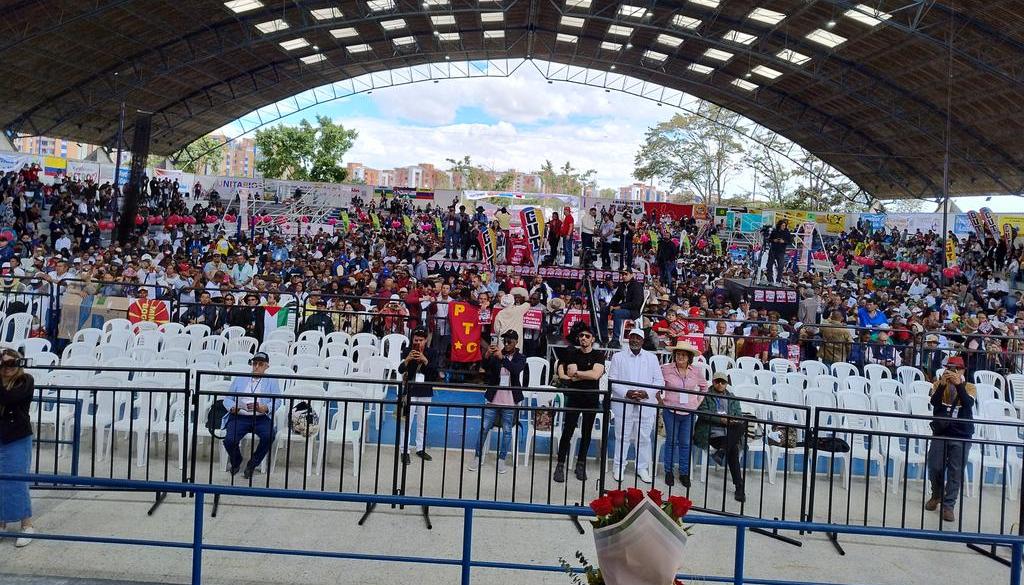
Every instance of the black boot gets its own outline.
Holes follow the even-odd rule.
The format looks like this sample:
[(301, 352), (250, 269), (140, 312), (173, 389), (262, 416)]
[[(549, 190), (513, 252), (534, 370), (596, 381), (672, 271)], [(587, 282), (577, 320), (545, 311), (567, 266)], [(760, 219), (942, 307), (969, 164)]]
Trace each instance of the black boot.
[(671, 488), (674, 484), (674, 478), (673, 474), (671, 470), (667, 470), (665, 476), (665, 484)]
[(689, 473), (680, 473), (679, 478), (681, 485), (685, 488), (690, 488), (691, 486), (690, 476)]
[(581, 460), (576, 463), (575, 469), (575, 477), (580, 481), (585, 481), (587, 478), (586, 468), (586, 464), (585, 460)]
[(734, 500), (740, 503), (744, 503), (746, 501), (744, 488), (742, 485), (738, 485), (735, 489)]
[(556, 465), (553, 476), (553, 481), (560, 483), (565, 483), (565, 468), (564, 463), (558, 462)]

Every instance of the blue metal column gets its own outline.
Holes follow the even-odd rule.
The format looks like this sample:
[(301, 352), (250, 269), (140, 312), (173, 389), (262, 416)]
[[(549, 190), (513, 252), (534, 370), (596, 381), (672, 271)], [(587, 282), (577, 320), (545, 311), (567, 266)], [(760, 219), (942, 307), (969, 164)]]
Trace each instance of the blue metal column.
[(201, 585), (202, 561), (202, 538), (204, 519), (204, 506), (205, 492), (197, 491), (196, 493), (194, 509), (194, 522), (192, 556), (192, 579), (191, 581), (193, 585)]
[(1010, 584), (1013, 585), (1021, 585), (1022, 569), (1022, 554), (1024, 554), (1024, 544), (1016, 541), (1011, 547), (1011, 561)]
[(461, 581), (462, 585), (469, 585), (471, 578), (472, 541), (473, 519), (473, 508), (466, 507), (464, 516), (463, 543), (461, 573)]
[(733, 581), (735, 585), (742, 585), (744, 581), (745, 547), (746, 528), (741, 525), (736, 525), (736, 539), (734, 561), (734, 579)]

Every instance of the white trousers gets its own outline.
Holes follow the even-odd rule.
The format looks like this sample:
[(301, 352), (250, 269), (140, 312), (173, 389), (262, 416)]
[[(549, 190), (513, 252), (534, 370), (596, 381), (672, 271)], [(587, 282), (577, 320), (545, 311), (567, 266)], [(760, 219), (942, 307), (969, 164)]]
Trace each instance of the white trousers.
[(657, 408), (653, 405), (627, 404), (612, 402), (611, 409), (614, 419), (614, 435), (616, 440), (613, 457), (613, 472), (621, 474), (632, 446), (636, 449), (636, 469), (638, 473), (643, 469), (649, 473), (652, 458), (651, 445), (652, 435), (656, 421), (657, 413)]
[(426, 425), (429, 405), (431, 401), (431, 397), (418, 397), (414, 396), (410, 398), (409, 419), (408, 424), (411, 429), (415, 425), (414, 432), (407, 446), (406, 441), (406, 424), (404, 420), (400, 430), (400, 443), (403, 447), (403, 453), (408, 453), (410, 445), (413, 451), (425, 450), (426, 440), (425, 442)]

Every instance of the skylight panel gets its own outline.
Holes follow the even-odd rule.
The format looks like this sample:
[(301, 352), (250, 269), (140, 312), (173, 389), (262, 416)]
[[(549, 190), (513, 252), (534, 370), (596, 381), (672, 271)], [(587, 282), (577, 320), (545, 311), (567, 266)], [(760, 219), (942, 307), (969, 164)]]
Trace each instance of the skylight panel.
[(256, 29), (265, 34), (281, 31), (289, 28), (288, 23), (281, 19), (275, 19), (275, 20), (259, 23), (255, 25)]
[(352, 45), (346, 47), (347, 51), (353, 54), (361, 53), (370, 51), (371, 49), (370, 45), (365, 43), (360, 44)]
[(311, 44), (304, 38), (300, 37), (298, 38), (292, 39), (279, 43), (281, 47), (287, 50), (294, 50), (306, 47)]
[(456, 21), (455, 17), (452, 15), (436, 15), (430, 17), (432, 22), (434, 26), (445, 26), (454, 25)]
[(382, 28), (386, 31), (391, 31), (400, 29), (405, 28), (406, 24), (405, 19), (392, 19), (394, 20), (381, 21), (380, 24)]
[(758, 65), (751, 70), (751, 73), (768, 79), (775, 79), (783, 74), (782, 72), (766, 66), (762, 65)]
[(720, 0), (689, 0), (690, 3), (699, 5), (711, 8), (716, 8), (720, 5)]
[(253, 10), (262, 7), (263, 3), (259, 0), (231, 0), (224, 3), (225, 7), (236, 13), (241, 13)]
[(342, 28), (334, 29), (330, 30), (330, 34), (336, 38), (346, 38), (355, 37), (359, 34), (357, 30), (353, 27)]
[(891, 18), (891, 14), (878, 10), (863, 4), (858, 4), (844, 13), (844, 16), (872, 27), (876, 26)]
[(579, 10), (588, 9), (591, 5), (591, 0), (566, 0), (565, 5), (567, 9), (581, 9)]
[(617, 25), (609, 25), (608, 34), (619, 36), (623, 36), (627, 37), (631, 35), (633, 31), (632, 27)]
[(556, 41), (558, 42), (573, 43), (577, 43), (579, 38), (578, 36), (562, 33), (558, 33), (556, 36)]
[(583, 18), (567, 16), (563, 15), (560, 21), (560, 25), (571, 28), (583, 28), (585, 21)]
[(752, 20), (769, 25), (775, 25), (777, 24), (786, 18), (786, 14), (763, 8), (756, 8), (747, 16)]
[(503, 22), (504, 18), (504, 12), (485, 12), (480, 14), (481, 21), (485, 23)]
[(436, 35), (439, 40), (443, 42), (454, 42), (460, 40), (460, 34), (457, 32), (441, 32)]
[(619, 43), (604, 41), (600, 44), (600, 48), (604, 50), (615, 51), (620, 51), (623, 45)]
[(446, 6), (449, 4), (449, 0), (423, 0), (423, 6), (429, 8), (433, 7)]
[(504, 38), (505, 34), (505, 30), (485, 30), (483, 34), (485, 39), (497, 39)]
[(809, 61), (811, 57), (789, 49), (784, 49), (775, 54), (779, 58), (788, 61), (797, 65), (802, 65)]
[(321, 21), (342, 18), (343, 15), (340, 9), (333, 7), (331, 8), (327, 8), (311, 10), (311, 14), (315, 19)]
[(407, 46), (415, 43), (415, 38), (412, 36), (405, 36), (401, 37), (393, 38), (393, 42), (396, 47)]
[(739, 44), (748, 45), (752, 44), (757, 38), (757, 36), (746, 33), (736, 30), (729, 30), (723, 37), (724, 40), (737, 43)]
[(620, 6), (618, 12), (619, 16), (627, 18), (644, 18), (650, 13), (646, 8), (624, 4)]
[(839, 35), (830, 32), (823, 29), (817, 29), (806, 35), (807, 39), (830, 48), (835, 47), (847, 41), (848, 39)]
[(321, 53), (317, 53), (302, 57), (300, 59), (304, 64), (310, 65), (318, 63), (326, 60), (328, 58)]
[(658, 52), (652, 50), (648, 50), (643, 53), (643, 58), (659, 62), (663, 62), (667, 59), (668, 55), (664, 53)]
[(734, 53), (728, 52), (713, 48), (709, 48), (702, 54), (706, 57), (711, 59), (720, 61), (725, 62), (731, 59), (734, 55)]
[(760, 87), (756, 84), (743, 79), (734, 79), (731, 83), (736, 86), (747, 91), (752, 91)]
[(687, 67), (687, 69), (703, 75), (707, 75), (711, 73), (714, 69), (712, 67), (697, 63), (693, 63)]
[(680, 28), (693, 29), (698, 27), (702, 21), (698, 19), (683, 15), (677, 13), (672, 20), (672, 25)]
[(682, 44), (683, 39), (671, 35), (663, 34), (659, 34), (656, 38), (656, 43), (674, 48), (675, 48)]
[(395, 6), (394, 0), (368, 0), (367, 5), (368, 9), (372, 12), (379, 12), (393, 9)]

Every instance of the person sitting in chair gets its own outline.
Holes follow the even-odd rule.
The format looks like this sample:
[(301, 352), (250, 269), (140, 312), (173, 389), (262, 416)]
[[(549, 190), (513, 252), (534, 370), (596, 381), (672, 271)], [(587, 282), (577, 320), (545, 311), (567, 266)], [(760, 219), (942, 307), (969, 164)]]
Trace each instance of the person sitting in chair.
[(221, 427), (225, 429), (224, 445), (229, 457), (229, 468), (231, 475), (235, 475), (241, 467), (243, 457), (239, 447), (242, 438), (249, 434), (254, 434), (259, 439), (258, 444), (244, 470), (243, 477), (247, 479), (251, 478), (253, 471), (262, 461), (269, 451), (274, 436), (273, 419), (274, 400), (268, 397), (256, 397), (251, 395), (282, 394), (277, 380), (263, 377), (269, 365), (269, 356), (263, 352), (258, 352), (249, 360), (252, 370), (251, 376), (236, 376), (232, 382), (230, 389), (231, 394), (224, 398), (224, 406), (228, 412)]

